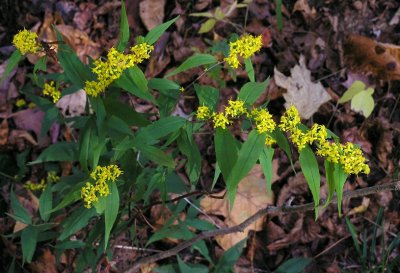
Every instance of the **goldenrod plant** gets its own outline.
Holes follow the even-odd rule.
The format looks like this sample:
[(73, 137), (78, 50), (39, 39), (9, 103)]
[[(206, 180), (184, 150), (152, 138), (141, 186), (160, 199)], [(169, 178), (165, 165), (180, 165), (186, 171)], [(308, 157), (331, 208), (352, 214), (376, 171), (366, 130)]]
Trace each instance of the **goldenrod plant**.
[[(323, 125), (315, 124), (309, 129), (302, 123), (298, 111), (294, 106), (290, 106), (281, 117), (274, 117), (265, 106), (254, 107), (256, 101), (268, 85), (269, 79), (256, 83), (254, 75), (249, 73), (249, 81), (240, 88), (237, 98), (231, 98), (221, 112), (217, 110), (219, 89), (194, 83), (186, 87), (167, 78), (192, 68), (205, 66), (205, 73), (209, 73), (215, 67), (229, 69), (234, 72), (243, 65), (251, 66), (251, 57), (262, 49), (262, 37), (245, 33), (228, 43), (230, 51), (224, 56), (201, 53), (191, 56), (178, 67), (163, 78), (146, 78), (140, 65), (150, 58), (156, 41), (178, 18), (170, 20), (154, 28), (144, 37), (136, 37), (135, 45), (127, 49), (129, 38), (129, 29), (124, 5), (122, 5), (119, 42), (107, 51), (106, 57), (84, 64), (66, 43), (60, 43), (57, 55), (62, 73), (37, 73), (46, 70), (46, 55), (35, 64), (32, 80), (37, 87), (24, 88), (23, 97), (32, 102), (44, 112), (41, 134), (46, 134), (54, 122), (70, 127), (77, 136), (74, 140), (63, 140), (50, 145), (29, 165), (40, 164), (46, 168), (51, 165), (55, 172), (45, 180), (26, 183), (25, 187), (39, 197), (39, 215), (33, 215), (20, 204), (13, 189), (11, 193), (12, 218), (26, 225), (24, 229), (12, 235), (21, 237), (23, 262), (30, 263), (34, 257), (38, 242), (51, 241), (58, 256), (68, 249), (76, 249), (79, 256), (75, 270), (82, 272), (87, 267), (95, 268), (97, 262), (104, 254), (110, 256), (110, 240), (128, 227), (141, 215), (134, 212), (146, 209), (152, 201), (153, 193), (158, 192), (164, 202), (170, 201), (169, 193), (187, 194), (194, 191), (198, 185), (203, 157), (194, 139), (194, 134), (209, 129), (214, 139), (216, 159), (215, 181), (224, 181), (231, 206), (235, 201), (237, 186), (257, 162), (262, 163), (269, 191), (271, 191), (272, 161), (275, 149), (282, 148), (292, 161), (292, 152), (289, 143), (293, 143), (299, 154), (300, 165), (314, 199), (316, 220), (320, 203), (320, 188), (321, 182), (317, 158), (325, 160), (325, 173), (329, 191), (327, 205), (336, 190), (340, 214), (343, 187), (348, 175), (368, 174), (370, 170), (360, 148), (352, 143), (342, 144), (338, 138)], [(154, 232), (145, 244), (148, 245), (167, 237), (187, 240), (195, 236), (195, 229), (213, 230), (216, 226), (197, 218), (198, 210), (182, 199), (169, 206), (172, 216), (160, 230)], [(36, 33), (23, 29), (13, 38), (16, 50), (9, 60), (5, 76), (28, 54), (35, 54), (42, 50)], [(88, 98), (85, 115), (71, 118), (64, 117), (55, 105), (64, 96), (84, 89)], [(188, 118), (171, 115), (180, 97), (194, 90), (199, 101), (199, 108)], [(120, 99), (124, 92), (151, 103), (159, 109), (157, 118), (138, 112)], [(247, 137), (245, 141), (238, 141), (231, 132), (232, 126), (246, 122), (249, 126), (240, 126)], [(72, 163), (72, 174), (58, 178), (62, 170), (53, 163), (67, 161)], [(195, 248), (211, 263), (205, 243), (201, 241)], [(187, 177), (186, 183), (177, 175), (176, 166), (184, 164)], [(186, 220), (175, 221), (184, 210), (188, 211)], [(62, 35), (55, 29), (58, 41), (62, 41)], [(215, 268), (224, 268), (224, 264), (216, 263)], [(80, 230), (87, 231), (71, 239)], [(241, 252), (244, 242), (238, 245)]]

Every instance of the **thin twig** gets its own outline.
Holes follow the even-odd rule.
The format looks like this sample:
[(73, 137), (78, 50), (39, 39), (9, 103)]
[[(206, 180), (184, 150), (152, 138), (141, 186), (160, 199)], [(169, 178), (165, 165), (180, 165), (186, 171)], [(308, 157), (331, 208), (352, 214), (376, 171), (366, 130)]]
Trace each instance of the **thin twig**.
[[(175, 255), (184, 249), (191, 246), (198, 241), (209, 238), (238, 232), (243, 232), (244, 229), (263, 216), (271, 214), (281, 214), (310, 211), (314, 209), (314, 203), (308, 203), (303, 205), (287, 206), (278, 207), (272, 206), (267, 207), (260, 210), (252, 216), (247, 219), (240, 224), (229, 228), (224, 228), (216, 230), (202, 232), (190, 239), (180, 244), (173, 248), (148, 257), (143, 258), (134, 263), (132, 267), (128, 269), (125, 273), (132, 273), (139, 272), (140, 266), (158, 261)], [(385, 191), (398, 190), (400, 187), (400, 181), (379, 185), (352, 191), (347, 191), (343, 193), (343, 200), (351, 198), (364, 196)], [(336, 203), (338, 197), (334, 196), (331, 201), (331, 203)], [(321, 199), (319, 203), (321, 207), (325, 202), (325, 200)]]

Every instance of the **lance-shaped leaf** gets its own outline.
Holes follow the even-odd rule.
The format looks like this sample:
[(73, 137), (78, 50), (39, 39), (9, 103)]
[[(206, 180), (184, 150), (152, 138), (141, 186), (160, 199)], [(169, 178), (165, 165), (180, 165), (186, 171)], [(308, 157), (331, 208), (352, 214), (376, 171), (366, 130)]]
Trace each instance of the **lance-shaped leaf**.
[(318, 219), (318, 211), (320, 196), (320, 175), (317, 160), (313, 152), (307, 144), (306, 147), (301, 150), (299, 160), (300, 160), (301, 168), (310, 189), (312, 194), (315, 206), (315, 218)]

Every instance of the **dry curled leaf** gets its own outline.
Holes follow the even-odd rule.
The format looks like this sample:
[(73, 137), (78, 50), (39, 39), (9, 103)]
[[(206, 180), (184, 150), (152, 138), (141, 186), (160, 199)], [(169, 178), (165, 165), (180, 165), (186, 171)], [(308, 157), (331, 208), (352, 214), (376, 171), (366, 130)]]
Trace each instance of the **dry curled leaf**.
[(164, 14), (165, 0), (145, 0), (141, 2), (140, 3), (140, 17), (143, 23), (146, 27), (148, 31), (149, 31), (156, 26), (161, 24), (162, 23), (164, 18)]
[[(273, 204), (273, 196), (268, 194), (266, 188), (266, 183), (264, 179), (261, 179), (253, 175), (249, 175), (240, 182), (238, 186), (237, 193), (233, 208), (230, 208), (227, 194), (224, 199), (217, 199), (209, 197), (205, 197), (201, 202), (201, 205), (205, 213), (224, 216), (225, 220), (224, 222), (227, 227), (232, 227), (238, 225), (261, 209), (269, 205)], [(228, 234), (216, 237), (218, 244), (225, 250), (230, 248), (242, 240), (247, 237), (248, 233), (252, 230), (258, 231), (262, 229), (264, 218), (260, 218), (248, 227), (242, 232)], [(223, 192), (219, 194), (222, 196)]]
[(61, 109), (62, 114), (66, 117), (73, 117), (82, 115), (85, 111), (86, 104), (87, 98), (86, 93), (84, 90), (80, 89), (80, 90), (72, 94), (66, 95), (61, 98), (57, 103), (56, 106)]
[(304, 56), (300, 56), (299, 65), (294, 66), (291, 70), (291, 76), (287, 77), (275, 68), (274, 71), (274, 78), (277, 85), (288, 90), (283, 95), (286, 101), (285, 106), (287, 108), (293, 105), (297, 108), (301, 117), (308, 120), (318, 109), (321, 105), (329, 101), (331, 98), (329, 94), (325, 89), (320, 82), (316, 83), (311, 81), (311, 73), (306, 66)]
[(359, 70), (365, 73), (373, 75), (384, 80), (400, 80), (400, 46), (394, 45), (392, 44), (380, 43), (374, 40), (364, 36), (351, 34), (347, 36), (343, 46), (345, 59), (348, 66), (354, 70)]

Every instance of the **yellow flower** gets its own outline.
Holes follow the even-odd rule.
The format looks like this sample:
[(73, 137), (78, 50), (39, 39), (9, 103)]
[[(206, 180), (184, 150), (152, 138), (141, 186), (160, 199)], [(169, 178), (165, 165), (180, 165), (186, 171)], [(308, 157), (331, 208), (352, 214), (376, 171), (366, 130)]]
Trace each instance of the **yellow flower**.
[(212, 115), (212, 114), (210, 110), (207, 106), (199, 106), (196, 113), (196, 118), (199, 120), (205, 120), (211, 117)]
[(181, 93), (185, 92), (185, 88), (184, 87), (180, 87), (179, 90)]
[(37, 40), (38, 37), (36, 33), (25, 29), (20, 31), (19, 30), (18, 34), (14, 35), (13, 39), (13, 43), (17, 49), (21, 52), (22, 56), (28, 53), (37, 53), (40, 49), (41, 47)]
[(234, 118), (238, 117), (243, 114), (247, 114), (247, 110), (244, 106), (244, 101), (238, 100), (234, 101), (230, 100), (228, 102), (229, 106), (225, 107), (225, 113), (227, 117), (231, 117)]
[(291, 133), (290, 137), (293, 143), (297, 145), (299, 151), (301, 151), (305, 147), (308, 142), (308, 139), (307, 134), (303, 133), (301, 130), (296, 127), (291, 132)]
[(281, 120), (279, 126), (279, 128), (283, 131), (289, 132), (295, 129), (300, 122), (300, 116), (299, 116), (297, 108), (293, 105), (289, 108), (288, 108), (284, 114), (283, 116), (282, 114)]
[(230, 42), (229, 46), (230, 48), (229, 56), (228, 57), (224, 59), (230, 66), (237, 69), (240, 63), (238, 58), (239, 56), (243, 58), (244, 59), (246, 59), (250, 57), (260, 50), (262, 46), (262, 36), (243, 35), (241, 38), (234, 42)]
[(18, 99), (15, 104), (17, 107), (22, 107), (26, 105), (26, 101), (23, 99)]
[(264, 109), (258, 110), (259, 109), (254, 109), (251, 113), (251, 115), (256, 123), (256, 127), (257, 131), (261, 134), (265, 132), (271, 132), (275, 130), (276, 124), (272, 117), (272, 116), (268, 111)]
[(88, 183), (87, 181), (85, 186), (81, 188), (81, 197), (84, 201), (85, 205), (83, 205), (87, 208), (91, 208), (91, 204), (97, 202), (98, 200), (98, 198), (96, 194), (96, 190), (94, 186), (89, 182)]
[(47, 178), (47, 182), (50, 183), (56, 183), (60, 181), (60, 177), (58, 176), (57, 176), (56, 172), (52, 171), (50, 171), (49, 173), (48, 171)]
[(95, 67), (91, 70), (97, 75), (97, 81), (86, 81), (84, 89), (88, 95), (95, 97), (101, 93), (114, 81), (120, 78), (125, 69), (132, 67), (146, 59), (150, 58), (150, 54), (154, 47), (145, 43), (135, 45), (135, 46), (131, 48), (131, 54), (125, 54), (121, 52), (114, 48), (110, 49), (107, 55), (107, 61), (97, 60), (94, 63)]
[(85, 207), (90, 208), (92, 203), (98, 202), (98, 196), (106, 196), (110, 194), (110, 191), (108, 183), (109, 181), (114, 182), (122, 173), (122, 172), (117, 165), (109, 165), (107, 166), (98, 166), (91, 172), (90, 177), (95, 181), (94, 185), (89, 182), (86, 182), (86, 186), (82, 187), (81, 192), (81, 196), (84, 200), (85, 204)]
[(214, 114), (213, 117), (214, 128), (219, 128), (226, 129), (226, 126), (230, 124), (231, 123), (228, 119), (224, 114), (225, 113), (216, 113), (218, 114)]
[(330, 143), (326, 141), (318, 145), (317, 153), (318, 155), (326, 157), (327, 160), (331, 162), (341, 164), (345, 173), (350, 174), (356, 174), (360, 173), (369, 174), (370, 170), (369, 166), (365, 163), (366, 159), (363, 155), (361, 150), (354, 145), (354, 144), (349, 142), (345, 145), (334, 143)]
[(27, 189), (31, 191), (33, 191), (44, 190), (46, 186), (46, 182), (43, 178), (42, 180), (41, 178), (40, 183), (34, 183), (31, 181), (27, 181), (24, 186)]
[(102, 82), (91, 81), (87, 81), (86, 80), (84, 89), (88, 95), (95, 97), (97, 97), (100, 93), (104, 91), (107, 86)]
[(276, 140), (271, 137), (272, 136), (267, 135), (265, 141), (265, 145), (270, 146), (276, 143)]
[(356, 174), (356, 175), (361, 172), (368, 174), (370, 171), (369, 167), (365, 162), (366, 160), (362, 153), (363, 152), (352, 143), (349, 142), (345, 144), (347, 145), (341, 145), (341, 151), (339, 160), (342, 165), (345, 172), (349, 174)]
[(310, 144), (311, 144), (315, 141), (318, 143), (323, 143), (325, 142), (328, 135), (326, 128), (324, 125), (314, 124), (311, 129), (307, 132), (308, 142)]
[(44, 88), (42, 92), (43, 94), (51, 97), (54, 103), (56, 103), (61, 97), (61, 92), (53, 85), (55, 85), (54, 81), (50, 81), (50, 84), (46, 83), (44, 84)]
[(32, 102), (31, 101), (28, 105), (28, 108), (32, 109), (36, 107), (36, 104)]
[(150, 57), (151, 52), (154, 50), (154, 46), (146, 43), (141, 43), (131, 47), (130, 51), (132, 52), (132, 57), (135, 61), (135, 63), (140, 63), (145, 59), (149, 59)]

